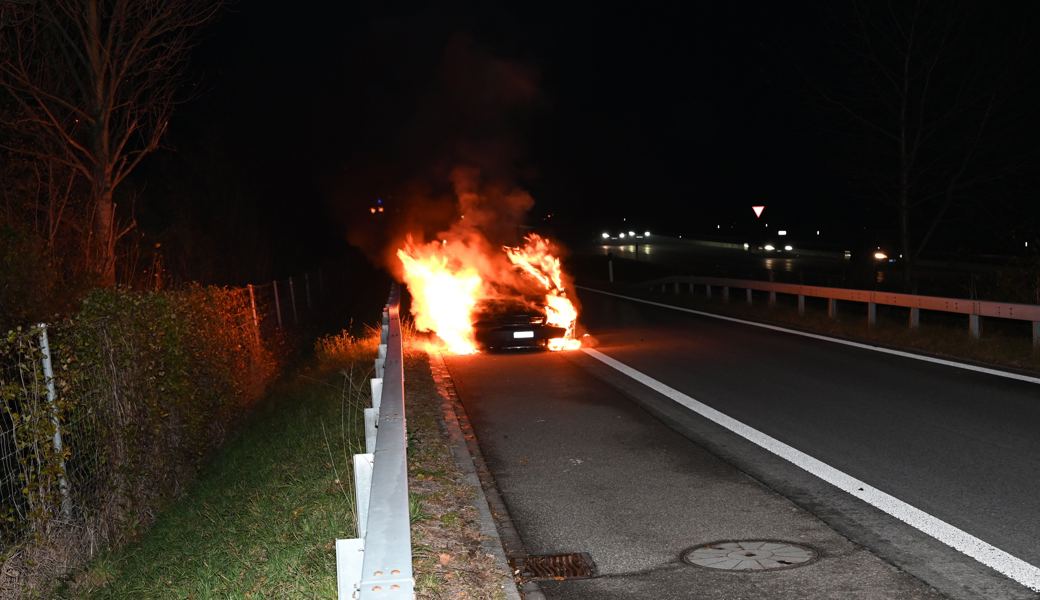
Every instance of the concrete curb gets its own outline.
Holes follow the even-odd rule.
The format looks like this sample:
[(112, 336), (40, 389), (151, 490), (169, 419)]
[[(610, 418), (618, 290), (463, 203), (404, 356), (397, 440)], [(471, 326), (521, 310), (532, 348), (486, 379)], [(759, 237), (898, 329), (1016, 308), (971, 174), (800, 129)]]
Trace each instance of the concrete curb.
[(474, 489), (476, 507), (478, 511), (481, 532), (484, 537), (482, 545), (487, 552), (492, 555), (502, 572), (508, 574), (502, 577), (501, 586), (507, 600), (543, 600), (544, 596), (535, 582), (527, 582), (523, 587), (523, 592), (518, 591), (509, 558), (526, 555), (521, 542), (477, 445), (464, 410), (455, 391), (454, 385), (441, 354), (428, 354), (432, 375), (441, 393), (441, 414), (449, 439), (454, 459), (466, 482)]

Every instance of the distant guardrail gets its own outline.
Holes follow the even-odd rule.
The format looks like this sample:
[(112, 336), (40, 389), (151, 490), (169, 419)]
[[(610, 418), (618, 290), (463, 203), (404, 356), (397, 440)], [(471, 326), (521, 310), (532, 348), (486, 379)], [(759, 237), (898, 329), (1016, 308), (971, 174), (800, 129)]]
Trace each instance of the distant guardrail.
[(372, 407), (364, 410), (366, 453), (353, 456), (358, 538), (336, 540), (338, 599), (344, 600), (391, 599), (414, 599), (406, 454), (407, 438), (405, 411), (401, 328), (399, 315), (400, 289), (395, 283), (383, 312), (380, 343), (375, 365), (375, 377), (371, 379)]
[(666, 293), (670, 285), (675, 293), (680, 293), (681, 284), (687, 284), (691, 293), (695, 286), (704, 286), (707, 296), (711, 296), (714, 288), (718, 288), (724, 299), (729, 299), (731, 289), (744, 289), (748, 305), (753, 303), (753, 291), (767, 292), (769, 305), (775, 304), (777, 293), (797, 296), (799, 314), (804, 314), (806, 297), (824, 298), (828, 300), (828, 317), (837, 317), (838, 301), (856, 302), (866, 304), (867, 325), (876, 326), (878, 305), (909, 308), (908, 325), (912, 329), (920, 326), (920, 310), (968, 315), (969, 334), (978, 340), (982, 333), (982, 317), (988, 317), (1031, 322), (1033, 347), (1040, 350), (1040, 305), (1022, 304), (863, 290), (748, 280), (693, 276), (675, 276), (649, 281), (642, 284), (654, 289), (658, 287)]

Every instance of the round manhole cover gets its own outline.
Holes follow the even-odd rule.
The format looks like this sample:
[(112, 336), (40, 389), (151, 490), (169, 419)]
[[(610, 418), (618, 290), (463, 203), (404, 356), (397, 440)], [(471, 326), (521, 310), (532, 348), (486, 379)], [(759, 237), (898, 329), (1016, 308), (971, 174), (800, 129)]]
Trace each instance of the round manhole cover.
[(717, 542), (692, 548), (682, 553), (682, 560), (693, 565), (708, 568), (728, 570), (770, 570), (796, 567), (806, 565), (816, 558), (816, 553), (810, 548), (786, 542), (761, 540), (737, 541)]

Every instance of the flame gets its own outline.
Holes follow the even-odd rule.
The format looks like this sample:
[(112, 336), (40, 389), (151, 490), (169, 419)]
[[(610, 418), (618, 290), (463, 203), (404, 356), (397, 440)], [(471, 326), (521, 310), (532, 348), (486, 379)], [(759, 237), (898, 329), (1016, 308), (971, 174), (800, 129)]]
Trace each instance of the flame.
[(417, 246), (410, 237), (396, 254), (403, 264), (403, 278), (412, 296), (412, 312), (417, 330), (434, 332), (449, 353), (470, 354), (477, 351), (473, 323), (475, 310), (481, 300), (504, 295), (514, 295), (519, 298), (535, 289), (544, 295), (544, 304), (539, 307), (546, 314), (546, 324), (564, 329), (564, 336), (548, 340), (547, 347), (554, 351), (579, 349), (582, 343), (575, 335), (578, 312), (574, 304), (567, 296), (561, 264), (551, 243), (540, 236), (533, 234), (526, 237), (522, 246), (502, 248), (507, 261), (487, 244), (461, 239), (455, 241), (441, 240)]
[(579, 349), (582, 342), (575, 337), (575, 328), (578, 314), (575, 306), (566, 296), (563, 272), (559, 258), (554, 253), (549, 241), (536, 234), (526, 235), (524, 246), (503, 248), (511, 263), (521, 268), (523, 272), (539, 283), (545, 289), (545, 311), (547, 324), (565, 329), (564, 337), (549, 339), (548, 348), (553, 351)]
[(415, 318), (415, 325), (421, 331), (433, 331), (444, 343), (448, 351), (457, 354), (471, 354), (477, 351), (472, 322), (472, 315), (479, 298), (482, 280), (476, 268), (451, 261), (444, 248), (447, 244), (434, 242), (423, 246), (416, 246), (409, 239), (404, 248), (398, 250), (397, 255), (404, 265), (404, 278), (412, 297), (412, 313)]

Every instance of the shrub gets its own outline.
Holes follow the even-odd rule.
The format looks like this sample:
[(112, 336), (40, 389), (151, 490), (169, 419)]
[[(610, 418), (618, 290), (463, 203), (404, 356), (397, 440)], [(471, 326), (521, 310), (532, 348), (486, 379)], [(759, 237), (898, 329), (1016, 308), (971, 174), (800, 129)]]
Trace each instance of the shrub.
[[(34, 338), (36, 330), (11, 332), (0, 350), (0, 364), (11, 365), (0, 372), (0, 450), (11, 445), (13, 461), (0, 462), (0, 481), (17, 481), (17, 485), (0, 488), (0, 543), (4, 543), (0, 560), (14, 556), (14, 541), (34, 533), (33, 552), (20, 551), (21, 567), (0, 569), (0, 597), (25, 584), (6, 581), (12, 571), (22, 580), (32, 571), (42, 580), (54, 574), (44, 572), (77, 563), (103, 547), (120, 544), (140, 530), (169, 499), (181, 492), (194, 476), (205, 456), (222, 443), (230, 426), (248, 406), (261, 397), (276, 372), (276, 361), (254, 325), (248, 295), (244, 290), (197, 286), (175, 292), (133, 292), (121, 290), (97, 290), (88, 295), (76, 316), (49, 327), (59, 400), (52, 407), (46, 399)], [(61, 425), (66, 451), (53, 452), (54, 419)], [(59, 483), (63, 475), (67, 477), (72, 513), (62, 511), (63, 492)], [(70, 542), (68, 531), (79, 532)]]

